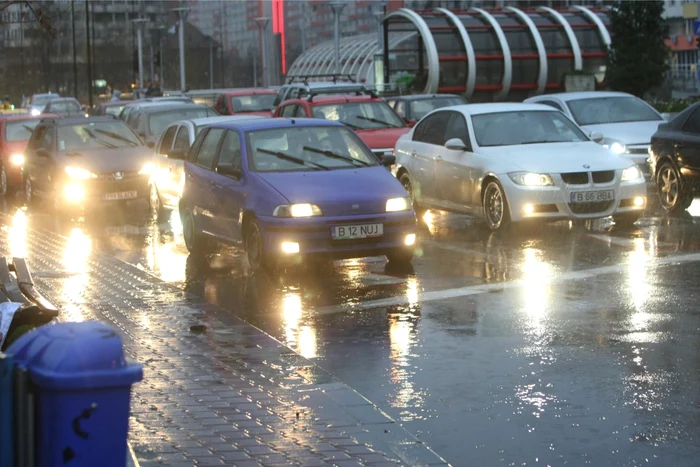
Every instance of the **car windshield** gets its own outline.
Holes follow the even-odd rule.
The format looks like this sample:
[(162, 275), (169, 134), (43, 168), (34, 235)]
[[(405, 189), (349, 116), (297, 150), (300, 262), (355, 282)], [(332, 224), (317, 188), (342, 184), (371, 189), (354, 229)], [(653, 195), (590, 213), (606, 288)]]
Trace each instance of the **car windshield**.
[(341, 127), (296, 127), (248, 131), (248, 154), (250, 170), (258, 172), (281, 172), (342, 169), (379, 165), (379, 161), (367, 148), (351, 130)]
[(641, 100), (633, 96), (621, 96), (619, 97), (610, 97), (587, 99), (578, 99), (567, 102), (575, 121), (580, 125), (605, 124), (615, 123), (664, 120), (659, 114)]
[(559, 111), (512, 111), (505, 112), (481, 114), (472, 116), (475, 138), (480, 147), (544, 143), (575, 142), (589, 141), (581, 130)]
[(230, 98), (232, 107), (234, 112), (251, 112), (272, 110), (274, 106), (275, 94), (261, 94), (257, 95), (251, 95), (231, 96)]
[(466, 104), (466, 100), (460, 97), (454, 96), (447, 96), (443, 97), (438, 97), (427, 99), (422, 99), (414, 101), (410, 103), (411, 114), (410, 115), (412, 120), (419, 120), (421, 119), (430, 112), (436, 109), (450, 106)]
[(391, 109), (384, 101), (374, 101), (372, 102), (356, 102), (331, 104), (314, 106), (312, 109), (312, 117), (341, 122), (354, 129), (396, 128), (406, 126), (403, 122)]
[(32, 105), (44, 105), (48, 103), (49, 101), (58, 97), (57, 95), (45, 95), (43, 96), (34, 96), (32, 99)]
[(117, 120), (106, 122), (91, 122), (67, 126), (59, 127), (58, 132), (58, 136), (59, 150), (67, 152), (83, 151), (93, 149), (118, 148), (142, 146), (142, 143), (129, 127), (123, 122)]
[(117, 117), (121, 112), (125, 105), (116, 105), (114, 106), (110, 106), (106, 108), (105, 113), (107, 115), (111, 115)]
[(151, 135), (161, 135), (169, 125), (177, 121), (214, 116), (219, 115), (209, 108), (199, 107), (193, 107), (191, 108), (181, 108), (169, 110), (151, 114), (149, 118), (149, 127)]
[(5, 139), (7, 142), (28, 141), (34, 129), (41, 119), (33, 119), (31, 120), (7, 121), (5, 131)]

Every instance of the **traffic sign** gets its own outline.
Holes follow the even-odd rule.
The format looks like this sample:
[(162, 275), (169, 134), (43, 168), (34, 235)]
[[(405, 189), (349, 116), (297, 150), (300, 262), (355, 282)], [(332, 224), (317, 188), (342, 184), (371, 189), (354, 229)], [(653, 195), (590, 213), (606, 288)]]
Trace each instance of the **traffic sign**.
[(695, 20), (693, 24), (693, 31), (694, 35), (699, 36), (700, 36), (700, 20)]

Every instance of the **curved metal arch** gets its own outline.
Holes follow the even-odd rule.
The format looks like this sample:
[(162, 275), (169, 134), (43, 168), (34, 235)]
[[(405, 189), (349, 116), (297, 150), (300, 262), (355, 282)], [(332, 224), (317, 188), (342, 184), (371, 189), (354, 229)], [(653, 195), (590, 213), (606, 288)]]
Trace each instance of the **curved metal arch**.
[(316, 47), (311, 47), (313, 48), (308, 49), (299, 56), (294, 62), (288, 71), (287, 75), (288, 77), (295, 76), (308, 62), (308, 58), (310, 54), (314, 51)]
[(444, 8), (436, 8), (435, 11), (443, 13), (456, 27), (464, 45), (467, 57), (467, 71), (466, 90), (465, 95), (469, 100), (472, 96), (474, 91), (476, 80), (476, 64), (475, 53), (468, 33), (464, 25), (457, 15)]
[(548, 12), (556, 21), (562, 25), (569, 40), (571, 45), (572, 52), (574, 56), (574, 70), (578, 71), (582, 70), (583, 66), (582, 56), (579, 44), (572, 27), (562, 14), (549, 7), (539, 7), (538, 10)]
[(534, 41), (539, 55), (539, 67), (536, 94), (538, 95), (544, 93), (546, 87), (548, 68), (546, 50), (541, 36), (535, 24), (527, 14), (521, 10), (514, 7), (506, 7), (505, 10), (513, 12), (520, 20), (527, 25)]
[(353, 57), (357, 49), (359, 44), (365, 43), (369, 39), (365, 38), (358, 39), (356, 38), (348, 38), (344, 46), (345, 47), (341, 46), (341, 55), (340, 59), (341, 63), (340, 68), (340, 74), (345, 74), (344, 71)]
[[(371, 65), (368, 59), (374, 56), (374, 54), (381, 52), (382, 48), (379, 46), (377, 41), (374, 42), (374, 47), (370, 49), (370, 53), (365, 53), (361, 61), (359, 61), (357, 71), (355, 72), (356, 76), (361, 77), (364, 75), (365, 82), (368, 82), (368, 76), (370, 76)], [(389, 40), (389, 50), (406, 40), (416, 35), (418, 33), (412, 32)]]
[(423, 93), (437, 93), (439, 84), (439, 64), (437, 48), (434, 39), (426, 22), (415, 12), (406, 8), (401, 8), (388, 14), (383, 21), (385, 24), (391, 17), (401, 17), (410, 21), (415, 25), (423, 40), (426, 50), (428, 58), (428, 75), (425, 88)]
[(485, 18), (493, 28), (496, 34), (503, 53), (504, 61), (504, 66), (502, 84), (502, 90), (494, 95), (495, 100), (504, 98), (509, 94), (512, 81), (512, 60), (510, 48), (504, 33), (499, 23), (491, 14), (480, 8), (471, 8)]
[(573, 8), (578, 10), (582, 12), (588, 19), (595, 23), (598, 29), (599, 34), (604, 45), (605, 45), (606, 49), (610, 47), (611, 41), (611, 37), (605, 25), (598, 15), (597, 15), (588, 8), (583, 6), (574, 6)]
[[(335, 49), (336, 48), (332, 47), (332, 53), (330, 58), (330, 62), (326, 65), (320, 70), (320, 74), (329, 74), (334, 73), (335, 67)], [(349, 46), (348, 44), (349, 40), (343, 40), (339, 45), (339, 54), (338, 58), (339, 62), (339, 68), (341, 67)]]
[(318, 60), (314, 74), (321, 74), (323, 70), (332, 64), (332, 60), (334, 53), (334, 46), (331, 44), (323, 53), (319, 55)]
[[(341, 74), (347, 74), (351, 75), (354, 64), (361, 55), (359, 51), (366, 47), (368, 42), (375, 42), (376, 39), (373, 40), (368, 38), (367, 39), (357, 40), (353, 45), (353, 49), (349, 53), (348, 59), (341, 69)], [(354, 60), (352, 64), (350, 60)], [(347, 73), (345, 72), (347, 68)]]
[(352, 65), (350, 69), (350, 74), (353, 74), (357, 77), (358, 76), (363, 64), (367, 61), (370, 56), (373, 56), (373, 52), (379, 48), (377, 40), (367, 44), (363, 47), (358, 55), (358, 57)]
[(325, 52), (328, 46), (327, 44), (321, 44), (310, 51), (309, 56), (304, 64), (298, 73), (299, 76), (303, 76), (307, 74), (310, 68), (316, 61), (318, 56), (323, 52)]

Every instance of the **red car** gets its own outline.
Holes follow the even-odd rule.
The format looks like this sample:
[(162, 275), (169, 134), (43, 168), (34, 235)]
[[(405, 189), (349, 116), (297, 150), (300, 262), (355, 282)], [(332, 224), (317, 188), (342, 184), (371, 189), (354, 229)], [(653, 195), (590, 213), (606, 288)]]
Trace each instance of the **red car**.
[(29, 114), (21, 115), (0, 115), (0, 195), (12, 195), (22, 187), (22, 170), (25, 158), (24, 154), (25, 149), (35, 127), (42, 119), (59, 117), (52, 114), (45, 114), (38, 116), (33, 116)]
[(222, 115), (246, 114), (270, 117), (274, 106), (273, 104), (278, 91), (265, 88), (252, 88), (248, 89), (237, 89), (221, 93), (218, 97), (214, 109)]
[(351, 128), (380, 159), (385, 154), (391, 154), (398, 138), (410, 130), (406, 124), (383, 99), (369, 95), (312, 95), (307, 98), (289, 100), (280, 104), (275, 111), (274, 117), (302, 117), (319, 118), (341, 122)]

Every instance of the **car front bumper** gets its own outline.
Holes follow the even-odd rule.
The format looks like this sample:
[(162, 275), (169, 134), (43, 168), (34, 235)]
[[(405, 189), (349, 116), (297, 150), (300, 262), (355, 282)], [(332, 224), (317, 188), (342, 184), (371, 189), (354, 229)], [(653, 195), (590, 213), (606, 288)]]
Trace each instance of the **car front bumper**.
[[(335, 217), (288, 218), (266, 217), (258, 217), (258, 222), (263, 234), (266, 251), (278, 258), (301, 256), (319, 256), (337, 259), (384, 255), (402, 249), (413, 249), (415, 244), (406, 245), (407, 236), (413, 235), (415, 240), (416, 226), (415, 213), (411, 210), (401, 212)], [(356, 226), (369, 224), (383, 224), (383, 235), (375, 237), (354, 239), (334, 239), (332, 233), (335, 226)], [(298, 243), (298, 253), (284, 253), (282, 245), (286, 242)]]
[(58, 183), (57, 190), (60, 204), (67, 206), (76, 206), (93, 205), (99, 203), (110, 203), (133, 200), (148, 199), (150, 193), (147, 175), (126, 176), (120, 180), (104, 177), (94, 180), (84, 180), (64, 179)]

